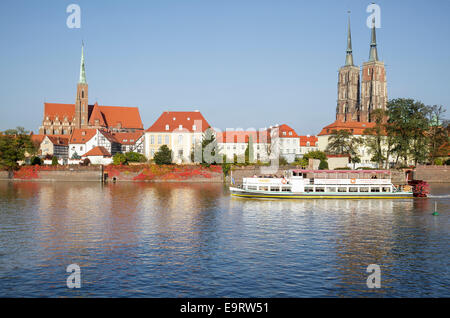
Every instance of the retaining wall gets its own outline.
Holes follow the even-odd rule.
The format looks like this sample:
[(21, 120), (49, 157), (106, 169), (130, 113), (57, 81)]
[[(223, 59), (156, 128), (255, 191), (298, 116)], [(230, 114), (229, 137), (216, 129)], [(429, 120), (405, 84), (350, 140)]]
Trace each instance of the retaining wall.
[(435, 166), (429, 165), (431, 166), (417, 166), (413, 173), (414, 179), (423, 180), (429, 183), (450, 183), (450, 166)]

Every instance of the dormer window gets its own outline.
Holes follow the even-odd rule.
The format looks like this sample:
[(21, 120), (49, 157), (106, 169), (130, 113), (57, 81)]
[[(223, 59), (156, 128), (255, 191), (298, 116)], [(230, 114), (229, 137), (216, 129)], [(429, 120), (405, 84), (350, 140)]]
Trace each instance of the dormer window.
[(292, 131), (291, 132), (290, 130), (289, 135), (292, 136)]
[(169, 125), (165, 125), (165, 130), (168, 131), (169, 129)]
[(188, 117), (187, 119), (189, 122), (190, 118), (190, 117)]
[(196, 125), (193, 125), (192, 128), (193, 131), (196, 131), (196, 127), (197, 129)]
[(179, 128), (180, 130), (184, 128), (183, 127), (182, 125), (179, 125)]
[(173, 121), (177, 120), (176, 119), (176, 117), (173, 117)]
[(286, 132), (284, 130), (283, 135), (286, 136)]
[(86, 131), (82, 131), (82, 135), (85, 136), (86, 135)]

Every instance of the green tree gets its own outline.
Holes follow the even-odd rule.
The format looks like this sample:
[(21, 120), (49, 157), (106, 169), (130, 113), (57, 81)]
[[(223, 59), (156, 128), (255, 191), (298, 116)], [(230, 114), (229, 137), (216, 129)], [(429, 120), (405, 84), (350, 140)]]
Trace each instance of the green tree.
[(333, 130), (328, 140), (328, 145), (326, 151), (331, 154), (347, 154), (352, 157), (357, 156), (357, 148), (362, 142), (361, 138), (353, 136), (352, 132), (348, 130), (344, 129), (345, 130)]
[(42, 161), (40, 157), (36, 156), (32, 156), (34, 157), (31, 157), (30, 164), (34, 166), (35, 165), (42, 165)]
[(52, 166), (57, 166), (58, 164), (58, 158), (55, 156), (53, 156), (52, 159), (52, 164), (51, 162)]
[(125, 155), (127, 162), (140, 162), (142, 163), (147, 161), (147, 158), (142, 154), (135, 152), (126, 152)]
[(434, 105), (429, 107), (429, 113), (428, 118), (430, 123), (429, 138), (429, 153), (430, 161), (432, 162), (438, 157), (446, 157), (448, 153), (447, 145), (450, 144), (448, 126), (447, 128), (448, 122), (444, 118), (444, 113), (447, 111), (440, 105)]
[(326, 153), (318, 150), (316, 151), (311, 151), (307, 153), (303, 156), (303, 159), (306, 160), (306, 166), (310, 165), (309, 164), (309, 159), (316, 159), (320, 160), (319, 169), (321, 169), (320, 167), (322, 166), (322, 170), (324, 169), (328, 169), (328, 166), (327, 157)]
[(214, 165), (222, 162), (222, 155), (220, 157), (218, 144), (215, 135), (214, 130), (210, 127), (204, 131), (202, 138), (202, 141), (200, 145), (201, 148), (196, 151), (201, 151), (201, 161), (198, 161), (203, 165), (208, 166), (212, 164)]
[(159, 165), (172, 164), (172, 151), (166, 146), (168, 145), (162, 145), (155, 154), (154, 157), (154, 162)]
[(31, 139), (29, 132), (25, 131), (23, 127), (18, 127), (15, 129), (11, 129), (7, 130), (0, 134), (0, 166), (1, 166), (9, 170), (13, 170), (18, 168), (18, 161), (21, 161), (25, 159), (25, 153), (35, 153), (36, 149)]
[[(370, 152), (372, 156), (371, 161), (378, 163), (378, 167), (381, 168), (384, 166), (384, 163), (387, 159), (386, 150), (384, 146), (384, 143), (386, 139), (386, 127), (385, 123), (387, 115), (387, 112), (381, 109), (375, 109), (371, 115), (373, 119), (374, 117), (375, 126), (371, 128), (366, 128), (363, 133), (365, 136), (364, 140), (364, 144), (368, 147)], [(352, 163), (357, 163), (356, 161)]]
[(428, 132), (430, 123), (427, 117), (429, 113), (429, 108), (422, 103), (411, 99), (399, 98), (388, 101), (388, 121), (386, 126), (386, 130), (392, 144), (392, 148), (391, 152), (396, 155), (396, 164), (401, 157), (405, 166), (407, 165), (409, 156), (414, 162), (414, 164), (425, 161), (429, 152), (428, 146), (429, 142)]
[(249, 139), (247, 145), (247, 147), (245, 151), (245, 163), (248, 164), (253, 163), (254, 161), (254, 152), (253, 139), (251, 135), (250, 134)]
[(76, 151), (75, 151), (72, 156), (71, 159), (76, 160), (82, 159), (80, 158), (82, 157), (78, 155)]
[(119, 153), (118, 151), (113, 157), (113, 164), (116, 165), (126, 165), (128, 163), (127, 158), (123, 153)]

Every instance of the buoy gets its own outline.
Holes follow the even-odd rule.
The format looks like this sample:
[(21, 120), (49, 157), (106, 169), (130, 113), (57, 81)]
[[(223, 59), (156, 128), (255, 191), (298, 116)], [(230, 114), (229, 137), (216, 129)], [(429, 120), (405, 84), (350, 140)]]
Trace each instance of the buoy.
[(435, 216), (439, 216), (439, 213), (437, 211), (437, 202), (435, 202), (435, 210), (432, 215)]

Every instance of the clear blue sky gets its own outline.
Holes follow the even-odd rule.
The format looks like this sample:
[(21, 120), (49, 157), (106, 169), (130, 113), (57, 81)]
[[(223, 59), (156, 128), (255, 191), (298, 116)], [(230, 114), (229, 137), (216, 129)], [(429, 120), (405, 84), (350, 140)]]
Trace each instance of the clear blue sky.
[[(300, 134), (317, 134), (323, 126), (334, 121), (337, 89), (337, 70), (345, 62), (347, 10), (351, 10), (354, 62), (360, 66), (368, 59), (370, 32), (366, 25), (368, 1), (346, 0), (341, 1), (261, 0), (183, 0), (109, 1), (1, 0), (0, 5), (1, 72), (0, 81), (0, 130), (21, 126), (36, 132), (43, 118), (43, 102), (74, 103), (79, 72), (81, 40), (85, 42), (87, 80), (89, 84), (89, 102), (106, 105), (139, 106), (145, 129), (149, 127), (164, 110), (200, 110), (212, 126), (222, 128), (260, 128), (279, 123), (289, 124)], [(381, 8), (381, 29), (377, 30), (379, 57), (387, 64), (388, 98), (410, 97), (428, 104), (450, 106), (450, 1), (384, 1), (377, 1)], [(81, 6), (81, 29), (68, 29), (66, 8), (71, 2)]]

